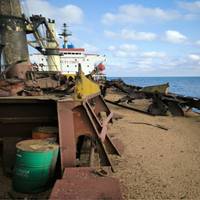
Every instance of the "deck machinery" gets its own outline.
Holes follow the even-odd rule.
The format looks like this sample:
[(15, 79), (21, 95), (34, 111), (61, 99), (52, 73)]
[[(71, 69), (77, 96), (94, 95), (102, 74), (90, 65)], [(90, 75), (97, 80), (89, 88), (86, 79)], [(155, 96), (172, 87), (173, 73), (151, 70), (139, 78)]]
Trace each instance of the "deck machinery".
[[(112, 120), (112, 113), (105, 103), (100, 93), (98, 85), (91, 80), (87, 79), (81, 71), (81, 66), (79, 66), (79, 72), (74, 80), (70, 80), (59, 72), (59, 60), (58, 45), (56, 41), (51, 20), (47, 20), (41, 16), (34, 16), (27, 18), (22, 14), (19, 0), (0, 0), (0, 51), (3, 62), (0, 66), (1, 70), (0, 79), (0, 138), (3, 144), (3, 165), (6, 172), (12, 172), (13, 162), (15, 154), (15, 145), (17, 141), (31, 137), (32, 130), (36, 127), (41, 126), (57, 126), (59, 130), (59, 135), (60, 157), (58, 163), (58, 167), (62, 180), (57, 180), (52, 191), (50, 198), (87, 199), (121, 199), (121, 195), (117, 179), (107, 177), (101, 178), (91, 175), (97, 166), (109, 166), (113, 169), (109, 154), (115, 154), (119, 155), (119, 152), (107, 134), (107, 124)], [(39, 72), (29, 63), (29, 59), (26, 34), (32, 34), (36, 40), (34, 47), (44, 54), (49, 56), (49, 62), (56, 62), (58, 67), (54, 68), (49, 67), (49, 72)], [(42, 38), (40, 34), (40, 29), (42, 25), (45, 29), (47, 38)], [(65, 187), (71, 188), (71, 190), (65, 190)]]

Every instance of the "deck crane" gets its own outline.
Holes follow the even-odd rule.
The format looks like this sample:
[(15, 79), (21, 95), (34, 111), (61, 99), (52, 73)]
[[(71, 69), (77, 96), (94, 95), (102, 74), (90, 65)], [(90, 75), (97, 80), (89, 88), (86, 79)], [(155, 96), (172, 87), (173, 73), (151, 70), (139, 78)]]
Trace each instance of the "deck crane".
[(26, 33), (28, 34), (32, 34), (35, 40), (31, 41), (28, 42), (28, 44), (37, 50), (42, 54), (47, 56), (47, 60), (49, 68), (49, 71), (61, 71), (60, 66), (60, 60), (59, 45), (56, 38), (55, 25), (55, 20), (47, 19), (41, 15), (32, 15), (30, 18), (26, 19)]

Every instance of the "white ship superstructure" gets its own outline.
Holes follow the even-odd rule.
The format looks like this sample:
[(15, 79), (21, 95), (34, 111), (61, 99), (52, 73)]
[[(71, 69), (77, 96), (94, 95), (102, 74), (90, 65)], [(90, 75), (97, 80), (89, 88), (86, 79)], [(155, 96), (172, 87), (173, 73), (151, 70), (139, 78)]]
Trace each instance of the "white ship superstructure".
[[(81, 48), (62, 48), (61, 50), (60, 48), (61, 57), (60, 61), (61, 67), (61, 72), (64, 74), (76, 74), (78, 71), (78, 65), (81, 64), (82, 71), (83, 71), (85, 75), (89, 74), (96, 68), (103, 72), (104, 68), (103, 66), (104, 66), (106, 61), (106, 57), (98, 54), (92, 54), (86, 53), (85, 49)], [(39, 71), (47, 71), (48, 69), (47, 56), (37, 53), (30, 55), (30, 59), (33, 65), (38, 68)]]
[[(87, 53), (85, 49), (83, 48), (75, 48), (73, 44), (68, 43), (68, 36), (72, 36), (70, 35), (72, 34), (67, 31), (67, 26), (65, 23), (63, 27), (64, 27), (62, 34), (58, 34), (63, 38), (63, 48), (59, 48), (59, 54), (57, 55), (46, 55), (38, 53), (31, 54), (30, 57), (31, 62), (38, 71), (49, 71), (49, 69), (53, 69), (53, 71), (61, 71), (61, 73), (68, 75), (75, 75), (78, 71), (78, 67), (80, 63), (81, 67), (81, 68), (85, 75), (87, 75), (91, 73), (95, 70), (95, 75), (93, 72), (93, 75), (104, 76), (103, 72), (105, 68), (106, 57), (98, 54), (93, 54)], [(55, 21), (54, 20), (48, 22), (50, 28), (55, 38)], [(57, 43), (53, 42), (48, 42), (48, 48), (54, 48)]]

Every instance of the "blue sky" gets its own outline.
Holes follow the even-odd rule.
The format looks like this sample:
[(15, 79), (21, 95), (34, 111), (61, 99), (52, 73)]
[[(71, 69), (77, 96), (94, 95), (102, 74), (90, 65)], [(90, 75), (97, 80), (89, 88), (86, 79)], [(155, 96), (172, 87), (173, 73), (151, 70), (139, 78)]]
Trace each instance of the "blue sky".
[(99, 1), (89, 0), (24, 0), (24, 7), (28, 7), (28, 14), (37, 14), (42, 13), (44, 16), (54, 18), (57, 23), (58, 30), (64, 22), (68, 23), (73, 34), (71, 40), (76, 47), (84, 47), (91, 53), (96, 52), (107, 56), (106, 72), (108, 76), (200, 76), (200, 28), (199, 24), (200, 18), (200, 1), (156, 0), (103, 0)]

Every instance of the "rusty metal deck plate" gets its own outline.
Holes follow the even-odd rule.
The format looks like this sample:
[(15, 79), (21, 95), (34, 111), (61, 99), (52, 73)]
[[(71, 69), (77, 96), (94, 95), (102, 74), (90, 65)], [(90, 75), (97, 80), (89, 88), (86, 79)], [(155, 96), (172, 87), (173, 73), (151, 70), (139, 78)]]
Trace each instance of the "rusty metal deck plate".
[[(99, 168), (87, 167), (75, 167), (77, 168), (71, 167), (73, 168), (65, 168), (64, 173), (62, 178), (65, 179), (72, 178), (76, 179), (75, 178), (79, 179), (90, 178), (99, 177), (99, 176), (102, 170), (107, 175), (111, 173), (112, 173), (111, 168), (112, 167), (103, 167)], [(103, 174), (102, 175), (103, 177)]]
[(104, 178), (96, 177), (79, 179), (75, 178), (71, 178), (59, 180), (56, 182), (54, 187), (50, 196), (50, 199), (55, 200), (53, 199), (83, 200), (122, 200), (122, 196), (121, 194), (118, 180), (113, 178), (107, 177)]
[[(77, 168), (65, 168), (64, 175), (63, 173), (63, 177), (61, 180), (57, 180), (50, 196), (50, 199), (67, 199), (72, 200), (70, 199), (77, 200), (121, 200), (122, 198), (119, 182), (117, 179), (109, 177), (103, 177), (96, 173), (94, 172), (98, 170), (97, 168), (87, 167), (79, 167), (81, 168), (75, 167)], [(102, 169), (110, 173), (111, 169), (112, 168), (108, 167), (102, 168)]]

